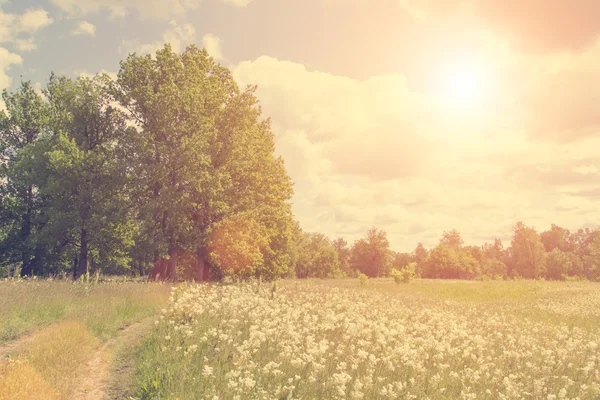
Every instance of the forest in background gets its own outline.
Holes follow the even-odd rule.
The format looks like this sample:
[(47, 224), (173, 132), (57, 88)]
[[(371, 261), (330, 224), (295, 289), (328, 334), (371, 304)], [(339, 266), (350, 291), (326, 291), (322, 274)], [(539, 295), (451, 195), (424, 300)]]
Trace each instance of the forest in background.
[(290, 202), (294, 187), (282, 160), (274, 155), (275, 146), (269, 118), (263, 118), (254, 87), (239, 88), (226, 68), (215, 62), (206, 51), (193, 46), (177, 55), (168, 44), (153, 57), (133, 54), (122, 62), (116, 80), (104, 74), (73, 79), (53, 74), (40, 94), (26, 81), (14, 92), (3, 92), (7, 112), (0, 112), (0, 276), (42, 276), (68, 274), (76, 278), (88, 273), (146, 275), (159, 257), (168, 259), (167, 279), (195, 278), (199, 269), (208, 268), (212, 280), (224, 277), (273, 279), (282, 277), (325, 278), (365, 276), (380, 277), (402, 270), (424, 278), (463, 279), (543, 278), (556, 280), (573, 279), (600, 280), (600, 230), (587, 229), (573, 232), (555, 225), (541, 233), (519, 222), (514, 227), (511, 243), (506, 248), (499, 239), (481, 246), (466, 246), (456, 230), (444, 232), (438, 246), (428, 250), (420, 243), (412, 253), (392, 252), (385, 231), (375, 228), (351, 245), (342, 238), (332, 239), (323, 234), (304, 232), (293, 216)]

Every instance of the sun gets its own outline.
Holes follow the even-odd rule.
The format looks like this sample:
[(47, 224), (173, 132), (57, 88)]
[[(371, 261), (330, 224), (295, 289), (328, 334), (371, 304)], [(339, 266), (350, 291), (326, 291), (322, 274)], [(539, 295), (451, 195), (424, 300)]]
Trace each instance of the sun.
[(476, 108), (482, 105), (486, 93), (486, 83), (484, 71), (481, 66), (475, 64), (461, 63), (447, 65), (442, 72), (441, 81), (441, 93), (446, 103), (451, 106), (461, 108)]

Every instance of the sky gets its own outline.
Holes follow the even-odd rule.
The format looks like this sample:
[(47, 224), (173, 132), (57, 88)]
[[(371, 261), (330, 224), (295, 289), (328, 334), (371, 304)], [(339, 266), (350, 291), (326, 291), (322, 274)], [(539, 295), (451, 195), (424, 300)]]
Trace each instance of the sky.
[(303, 229), (345, 238), (351, 243), (373, 226), (386, 230), (392, 249), (411, 252), (418, 242), (433, 247), (445, 230), (458, 229), (466, 243), (479, 245), (498, 237), (509, 240), (513, 225), (519, 220), (542, 231), (554, 223), (573, 230), (596, 226), (600, 216), (600, 27), (600, 3), (596, 0), (504, 0), (164, 0), (0, 0), (0, 89), (14, 89), (22, 79), (43, 87), (51, 71), (73, 77), (103, 72), (117, 73), (120, 61), (132, 52), (152, 52), (169, 41), (177, 52), (193, 43), (206, 48), (215, 59), (231, 69), (239, 85), (256, 84), (265, 117), (272, 117), (277, 153), (283, 157), (296, 187), (292, 208)]

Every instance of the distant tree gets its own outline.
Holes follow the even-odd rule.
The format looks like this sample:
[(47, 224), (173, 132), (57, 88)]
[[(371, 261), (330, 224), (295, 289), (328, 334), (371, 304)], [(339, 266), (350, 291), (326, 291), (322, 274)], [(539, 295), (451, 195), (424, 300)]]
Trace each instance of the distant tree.
[(351, 264), (352, 268), (361, 272), (370, 277), (376, 277), (385, 276), (389, 273), (390, 258), (389, 243), (385, 231), (372, 228), (367, 232), (366, 237), (356, 241), (352, 249), (351, 256)]
[[(400, 253), (391, 251), (391, 268), (395, 269), (399, 271), (409, 264), (415, 261), (412, 255), (408, 253)], [(414, 266), (415, 268), (415, 276), (416, 274), (416, 262)]]
[(331, 278), (340, 276), (341, 272), (338, 259), (338, 254), (329, 238), (321, 233), (303, 233), (302, 241), (299, 250), (299, 255), (296, 266), (296, 273), (299, 278)]
[(552, 280), (564, 280), (568, 274), (570, 261), (566, 253), (562, 251), (557, 247), (556, 247), (546, 255), (545, 266), (546, 264), (545, 277)]
[(483, 256), (486, 259), (490, 259), (503, 260), (505, 253), (504, 248), (502, 242), (499, 238), (495, 238), (493, 243), (486, 243), (482, 246)]
[(581, 246), (579, 250), (583, 263), (585, 276), (591, 280), (600, 281), (600, 229), (598, 229), (593, 231), (589, 230), (583, 234), (584, 238), (581, 242)]
[(482, 274), (486, 276), (491, 278), (500, 277), (505, 277), (507, 274), (507, 267), (505, 263), (500, 260), (495, 258), (489, 258), (485, 259), (482, 265)]
[(462, 247), (464, 243), (461, 237), (459, 232), (455, 229), (443, 232), (440, 244), (448, 247), (457, 249)]
[(453, 279), (471, 279), (479, 274), (479, 266), (477, 261), (469, 252), (464, 249), (450, 247), (441, 243), (430, 251), (425, 277), (430, 278)]
[(544, 260), (545, 256), (545, 251), (544, 246), (541, 241), (540, 236), (533, 228), (527, 227), (520, 221), (514, 226), (513, 237), (511, 243), (511, 251), (514, 265), (514, 269), (513, 273), (517, 273), (524, 278), (536, 278), (544, 276), (545, 270)]
[(350, 266), (350, 249), (345, 239), (340, 237), (333, 241), (333, 245), (336, 251), (338, 256), (338, 260), (340, 267), (341, 271), (346, 275), (351, 275)]
[(544, 245), (546, 252), (550, 252), (556, 248), (560, 249), (563, 252), (570, 252), (574, 250), (574, 247), (571, 241), (571, 236), (570, 231), (566, 229), (558, 226), (552, 223), (550, 230), (542, 232), (540, 235), (541, 240)]
[(427, 267), (427, 263), (429, 254), (428, 250), (424, 247), (422, 243), (418, 243), (417, 247), (415, 248), (414, 255), (414, 260), (416, 263), (416, 275), (423, 276), (424, 273)]

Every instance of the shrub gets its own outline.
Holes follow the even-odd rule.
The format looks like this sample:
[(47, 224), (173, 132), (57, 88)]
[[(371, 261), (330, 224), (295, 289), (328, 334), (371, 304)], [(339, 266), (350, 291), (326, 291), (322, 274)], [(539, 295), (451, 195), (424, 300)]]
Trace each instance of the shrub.
[(409, 283), (415, 276), (416, 263), (412, 262), (400, 270), (393, 268), (390, 275), (393, 277), (396, 284), (405, 283)]
[(361, 286), (363, 286), (367, 285), (369, 278), (367, 275), (361, 272), (358, 273), (358, 278)]

